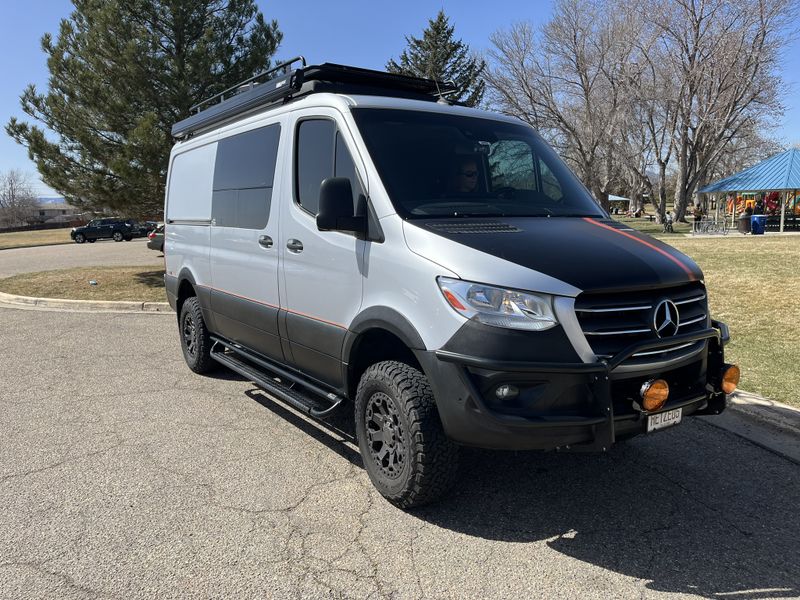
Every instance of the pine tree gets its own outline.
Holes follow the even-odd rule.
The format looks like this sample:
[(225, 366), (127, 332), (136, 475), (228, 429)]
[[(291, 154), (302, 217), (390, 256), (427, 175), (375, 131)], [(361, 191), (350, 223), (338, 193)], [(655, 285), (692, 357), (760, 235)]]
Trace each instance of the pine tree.
[(44, 127), (11, 118), (5, 130), (27, 148), (44, 182), (65, 196), (70, 203), (88, 209), (109, 208), (135, 216), (156, 216), (163, 210), (165, 181), (173, 123), (190, 115), (190, 106), (268, 67), (282, 37), (276, 22), (266, 22), (254, 0), (73, 0), (74, 9), (69, 18), (62, 20), (57, 38), (46, 33), (41, 40), (50, 73), (47, 93), (41, 94), (30, 84), (21, 96), (22, 110)]
[(482, 75), (486, 67), (485, 61), (474, 56), (470, 51), (469, 46), (459, 39), (454, 39), (454, 29), (444, 11), (440, 10), (435, 19), (429, 20), (428, 27), (424, 30), (421, 38), (406, 36), (407, 47), (400, 55), (399, 63), (391, 58), (385, 67), (389, 72), (454, 82), (457, 89), (450, 97), (469, 106), (475, 106), (480, 103), (484, 94), (485, 84)]

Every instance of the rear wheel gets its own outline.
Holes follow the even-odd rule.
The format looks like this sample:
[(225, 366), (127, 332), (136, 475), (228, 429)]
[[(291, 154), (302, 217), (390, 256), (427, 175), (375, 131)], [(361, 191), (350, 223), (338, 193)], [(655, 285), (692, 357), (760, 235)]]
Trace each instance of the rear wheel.
[(202, 317), (202, 311), (197, 297), (193, 296), (184, 301), (181, 310), (179, 322), (182, 349), (185, 360), (190, 369), (196, 373), (201, 374), (211, 371), (216, 364), (210, 356), (211, 342), (210, 334)]
[(85, 242), (86, 238), (84, 234), (82, 233), (77, 233), (74, 238), (75, 242), (79, 244), (81, 244)]
[(117, 242), (122, 242), (124, 238), (123, 234), (119, 231), (115, 231), (112, 236), (114, 241)]
[(367, 368), (360, 381), (355, 402), (356, 431), (363, 461), (371, 481), (383, 496), (401, 508), (420, 506), (436, 500), (449, 490), (457, 477), (458, 447), (445, 436), (429, 383), (425, 375), (413, 367), (396, 361), (385, 361)]

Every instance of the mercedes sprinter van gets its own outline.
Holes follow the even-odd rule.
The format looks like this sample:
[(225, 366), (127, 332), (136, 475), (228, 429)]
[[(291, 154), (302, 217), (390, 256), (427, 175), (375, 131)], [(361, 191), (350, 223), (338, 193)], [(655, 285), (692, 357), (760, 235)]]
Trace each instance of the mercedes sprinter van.
[(702, 272), (692, 260), (669, 246), (612, 220), (545, 141), (529, 125), (510, 117), (447, 103), (449, 84), (332, 64), (309, 66), (297, 58), (200, 104), (194, 114), (174, 126), (165, 207), (166, 290), (177, 317), (183, 353), (190, 369), (200, 374), (223, 364), (304, 413), (320, 419), (337, 410), (352, 410), (358, 445), (369, 477), (383, 496), (401, 507), (419, 506), (440, 496), (454, 480), (460, 445), (499, 449), (606, 451), (618, 440), (676, 425), (691, 415), (720, 413), (738, 381), (738, 368), (723, 361), (728, 328), (710, 317)]

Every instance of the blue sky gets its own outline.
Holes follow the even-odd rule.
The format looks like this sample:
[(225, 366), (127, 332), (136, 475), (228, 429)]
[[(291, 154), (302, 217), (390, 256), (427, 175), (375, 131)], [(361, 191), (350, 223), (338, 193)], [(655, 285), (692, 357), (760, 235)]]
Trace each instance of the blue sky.
[[(551, 2), (546, 0), (441, 0), (437, 2), (425, 0), (408, 0), (402, 3), (373, 0), (344, 0), (311, 2), (302, 0), (258, 1), (266, 17), (277, 19), (285, 38), (277, 56), (288, 57), (303, 54), (309, 62), (337, 62), (372, 68), (383, 68), (388, 58), (397, 57), (405, 45), (404, 34), (419, 35), (431, 17), (442, 7), (456, 26), (456, 34), (478, 52), (488, 48), (491, 33), (517, 21), (528, 20), (538, 24), (549, 16)], [(29, 82), (43, 90), (47, 81), (45, 57), (40, 48), (40, 38), (44, 32), (57, 33), (59, 20), (69, 15), (72, 5), (68, 0), (28, 0), (24, 2), (6, 1), (0, 12), (0, 73), (4, 74), (0, 94), (0, 125), (4, 126), (10, 116), (23, 116), (18, 97)], [(786, 114), (777, 133), (786, 143), (800, 143), (800, 40), (796, 38), (786, 53), (784, 68)], [(35, 165), (27, 158), (27, 151), (0, 130), (0, 171), (19, 167), (36, 177)], [(37, 179), (36, 191), (43, 195), (53, 193)]]

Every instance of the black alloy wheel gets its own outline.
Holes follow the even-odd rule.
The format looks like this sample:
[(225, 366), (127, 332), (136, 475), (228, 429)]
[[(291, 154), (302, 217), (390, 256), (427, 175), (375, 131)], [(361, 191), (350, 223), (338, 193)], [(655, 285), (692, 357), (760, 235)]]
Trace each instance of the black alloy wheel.
[(212, 341), (202, 315), (202, 311), (197, 297), (193, 296), (186, 299), (182, 305), (179, 320), (179, 330), (182, 349), (185, 361), (191, 370), (199, 374), (207, 373), (215, 368), (216, 364), (210, 355)]
[(383, 392), (377, 392), (370, 397), (366, 409), (366, 433), (371, 457), (384, 475), (390, 479), (396, 479), (400, 476), (407, 461), (408, 447), (405, 431), (396, 405), (393, 399)]
[(448, 491), (456, 479), (458, 467), (458, 447), (445, 435), (429, 382), (420, 370), (410, 365), (395, 361), (384, 361), (368, 367), (361, 377), (355, 399), (355, 423), (358, 442), (364, 466), (374, 486), (389, 501), (402, 508), (412, 508), (435, 501)]

